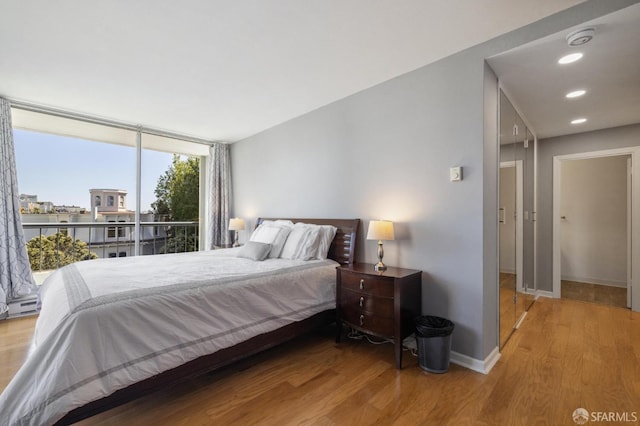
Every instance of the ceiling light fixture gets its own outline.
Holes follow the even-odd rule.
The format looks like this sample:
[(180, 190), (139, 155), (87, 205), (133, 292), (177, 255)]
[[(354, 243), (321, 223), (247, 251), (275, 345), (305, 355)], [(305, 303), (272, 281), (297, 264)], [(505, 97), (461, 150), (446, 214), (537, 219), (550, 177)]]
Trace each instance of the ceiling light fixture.
[(592, 28), (584, 28), (571, 33), (566, 37), (567, 42), (570, 47), (574, 47), (582, 45), (592, 40), (595, 34), (595, 30)]
[(577, 90), (568, 93), (564, 96), (567, 98), (576, 98), (582, 96), (586, 93), (586, 90)]
[(583, 57), (583, 53), (574, 53), (561, 57), (558, 61), (559, 64), (568, 64), (577, 61)]
[(585, 118), (578, 118), (571, 121), (571, 124), (581, 124), (586, 122), (588, 120)]

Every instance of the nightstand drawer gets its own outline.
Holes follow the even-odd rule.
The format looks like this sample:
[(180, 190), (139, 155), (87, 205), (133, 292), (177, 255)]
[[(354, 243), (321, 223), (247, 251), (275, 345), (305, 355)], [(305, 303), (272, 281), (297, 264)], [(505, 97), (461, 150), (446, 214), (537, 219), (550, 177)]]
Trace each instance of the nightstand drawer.
[(355, 326), (364, 329), (369, 332), (390, 338), (394, 338), (394, 320), (391, 318), (385, 318), (360, 311), (358, 308), (353, 307), (345, 308), (343, 310), (343, 320)]
[(385, 298), (375, 297), (363, 292), (344, 289), (342, 296), (341, 303), (342, 307), (346, 309), (351, 308), (379, 316), (393, 319), (394, 315), (394, 303), (392, 298)]
[(394, 280), (383, 277), (373, 276), (342, 271), (341, 274), (341, 286), (345, 289), (356, 291), (362, 293), (383, 297), (392, 298), (394, 297)]

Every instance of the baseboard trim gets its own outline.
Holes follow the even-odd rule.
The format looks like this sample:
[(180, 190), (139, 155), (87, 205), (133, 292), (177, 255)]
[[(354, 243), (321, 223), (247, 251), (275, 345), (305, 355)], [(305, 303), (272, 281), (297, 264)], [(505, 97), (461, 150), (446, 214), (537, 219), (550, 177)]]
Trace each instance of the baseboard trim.
[(535, 294), (535, 298), (543, 297), (550, 298), (554, 298), (553, 292), (551, 291), (549, 291), (537, 290)]
[(525, 319), (528, 313), (526, 310), (521, 316), (514, 327), (516, 329), (518, 329)]
[(607, 280), (595, 278), (587, 277), (562, 276), (561, 276), (561, 281), (570, 281), (582, 283), (592, 284), (613, 287), (623, 288), (627, 288), (627, 282), (625, 281)]
[(450, 358), (450, 362), (483, 374), (488, 374), (497, 362), (501, 355), (497, 346), (484, 360), (480, 360), (452, 351)]

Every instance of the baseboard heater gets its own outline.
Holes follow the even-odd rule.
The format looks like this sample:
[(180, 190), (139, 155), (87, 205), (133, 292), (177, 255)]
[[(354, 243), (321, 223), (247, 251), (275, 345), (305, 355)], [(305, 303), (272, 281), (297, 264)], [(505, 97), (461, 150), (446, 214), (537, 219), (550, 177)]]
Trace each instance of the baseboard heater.
[(22, 298), (13, 300), (8, 302), (8, 318), (14, 318), (31, 315), (34, 315), (38, 313), (37, 306), (37, 295), (31, 295)]

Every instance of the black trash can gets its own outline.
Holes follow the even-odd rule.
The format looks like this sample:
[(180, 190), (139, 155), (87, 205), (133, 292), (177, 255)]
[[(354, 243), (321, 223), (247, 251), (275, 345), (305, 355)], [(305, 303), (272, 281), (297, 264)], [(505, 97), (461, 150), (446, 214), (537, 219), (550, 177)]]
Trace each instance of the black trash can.
[(420, 316), (415, 319), (416, 332), (415, 333), (417, 342), (419, 365), (422, 369), (432, 373), (444, 373), (448, 371), (450, 358), (451, 344), (451, 336), (455, 326), (453, 322), (447, 319), (435, 316)]

